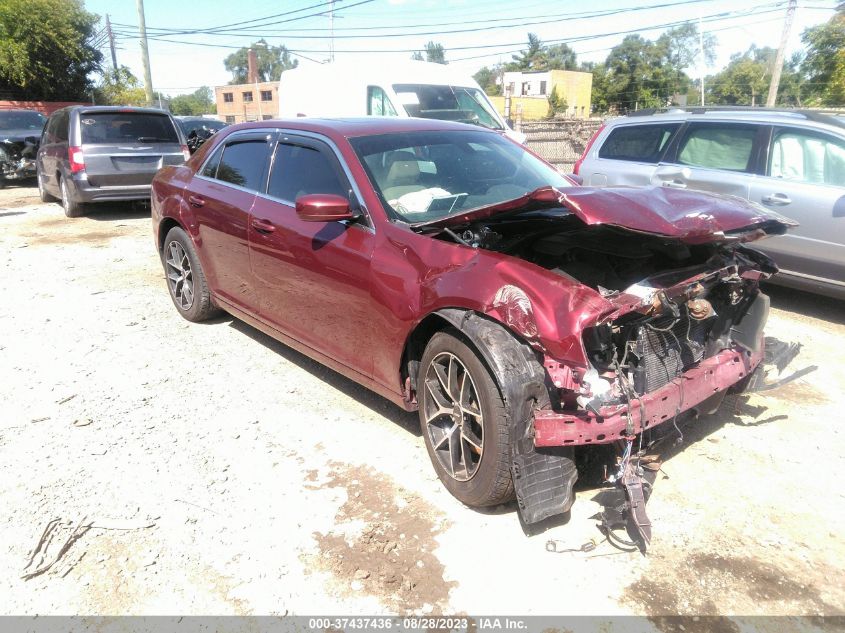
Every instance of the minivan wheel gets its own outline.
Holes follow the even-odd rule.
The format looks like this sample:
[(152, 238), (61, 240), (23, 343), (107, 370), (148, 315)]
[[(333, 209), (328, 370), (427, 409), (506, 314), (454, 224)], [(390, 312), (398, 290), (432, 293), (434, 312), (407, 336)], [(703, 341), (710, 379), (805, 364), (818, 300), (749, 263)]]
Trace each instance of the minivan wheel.
[(513, 498), (513, 485), (510, 472), (510, 435), (505, 405), (491, 373), (476, 353), (454, 334), (443, 330), (432, 337), (423, 354), (417, 384), (421, 430), (429, 455), (440, 480), (454, 497), (469, 506), (488, 506), (503, 503)]
[(168, 287), (172, 301), (179, 312), (185, 319), (194, 322), (200, 322), (214, 316), (218, 311), (212, 303), (208, 285), (191, 240), (182, 228), (174, 227), (166, 234), (162, 258)]
[(40, 200), (45, 203), (53, 202), (57, 199), (53, 195), (49, 194), (46, 190), (43, 183), (43, 174), (39, 169), (36, 177), (37, 181), (38, 191)]
[(82, 205), (71, 198), (68, 186), (67, 187), (66, 179), (62, 176), (60, 179), (61, 203), (66, 216), (72, 218), (83, 216), (84, 210)]

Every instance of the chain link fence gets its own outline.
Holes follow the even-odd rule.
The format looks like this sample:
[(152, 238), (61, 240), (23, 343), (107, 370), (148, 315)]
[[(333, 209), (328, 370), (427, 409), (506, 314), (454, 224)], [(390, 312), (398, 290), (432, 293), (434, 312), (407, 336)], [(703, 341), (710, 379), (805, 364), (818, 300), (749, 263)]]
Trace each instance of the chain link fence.
[(521, 131), (527, 135), (526, 145), (535, 152), (562, 172), (566, 173), (571, 172), (573, 165), (581, 156), (589, 140), (602, 124), (602, 119), (564, 119), (556, 120), (524, 122)]

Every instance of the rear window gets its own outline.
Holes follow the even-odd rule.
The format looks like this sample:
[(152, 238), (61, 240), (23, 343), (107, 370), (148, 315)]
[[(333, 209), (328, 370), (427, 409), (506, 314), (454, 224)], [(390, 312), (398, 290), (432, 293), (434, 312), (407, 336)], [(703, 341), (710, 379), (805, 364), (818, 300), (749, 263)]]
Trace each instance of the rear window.
[(267, 152), (267, 143), (263, 140), (234, 141), (225, 147), (222, 157), (216, 171), (216, 179), (246, 188), (253, 191), (263, 189), (262, 184)]
[(697, 167), (735, 171), (747, 171), (750, 163), (756, 130), (755, 126), (723, 125), (698, 125), (690, 128), (681, 145), (678, 157), (678, 163)]
[(679, 129), (680, 124), (662, 124), (623, 126), (613, 130), (599, 151), (599, 158), (654, 163), (659, 161), (663, 151), (674, 133)]
[(179, 143), (177, 133), (171, 119), (165, 115), (146, 113), (95, 112), (95, 113), (80, 113), (81, 142), (85, 144), (108, 143)]

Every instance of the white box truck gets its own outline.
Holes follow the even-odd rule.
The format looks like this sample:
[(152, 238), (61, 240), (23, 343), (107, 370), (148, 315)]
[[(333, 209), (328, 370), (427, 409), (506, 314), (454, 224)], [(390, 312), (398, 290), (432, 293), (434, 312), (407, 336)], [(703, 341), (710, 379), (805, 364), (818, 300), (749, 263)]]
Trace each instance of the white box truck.
[(331, 118), (373, 116), (417, 117), (465, 122), (478, 125), (499, 131), (520, 143), (524, 143), (525, 135), (514, 131), (496, 110), (476, 81), (469, 75), (447, 65), (411, 60), (392, 61), (367, 59), (350, 62), (337, 62), (299, 67), (282, 73), (279, 86), (279, 117), (284, 118), (306, 117)]

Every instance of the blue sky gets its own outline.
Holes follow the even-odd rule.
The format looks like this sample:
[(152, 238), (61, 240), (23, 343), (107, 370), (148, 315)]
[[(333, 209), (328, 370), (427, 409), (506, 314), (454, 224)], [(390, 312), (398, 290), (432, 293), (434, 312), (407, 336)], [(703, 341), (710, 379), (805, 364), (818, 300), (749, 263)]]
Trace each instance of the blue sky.
[[(336, 0), (335, 35), (364, 35), (368, 38), (335, 38), (335, 59), (348, 58), (376, 64), (383, 56), (407, 58), (411, 53), (386, 51), (421, 48), (430, 38), (444, 45), (449, 62), (471, 73), (482, 66), (510, 60), (531, 30), (545, 41), (569, 41), (581, 60), (602, 61), (625, 34), (607, 35), (703, 17), (705, 32), (712, 32), (718, 40), (716, 63), (706, 71), (711, 72), (725, 65), (732, 53), (746, 50), (752, 44), (776, 47), (780, 40), (786, 3), (776, 0), (598, 0), (590, 3), (574, 0)], [(286, 12), (303, 11), (276, 18), (287, 22), (262, 28), (269, 43), (301, 51), (300, 64), (309, 64), (329, 58), (329, 17), (314, 15), (327, 7), (303, 9), (321, 4), (321, 0), (205, 0), (201, 3), (178, 0), (144, 0), (147, 29), (202, 29), (247, 21)], [(166, 37), (190, 43), (149, 40), (153, 87), (169, 95), (192, 91), (201, 85), (223, 85), (232, 77), (224, 70), (223, 59), (237, 47), (247, 45), (260, 36), (246, 32), (249, 23), (224, 34), (180, 34)], [(118, 63), (128, 66), (139, 77), (143, 77), (139, 41), (128, 36), (138, 24), (135, 0), (85, 0), (86, 9), (100, 15), (109, 14), (118, 35)], [(800, 33), (807, 27), (826, 21), (833, 14), (834, 0), (799, 0), (787, 53), (801, 50)], [(640, 32), (647, 39), (655, 39), (666, 27)], [(635, 11), (631, 8), (656, 5), (674, 5)], [(453, 32), (483, 27), (487, 30), (472, 32)], [(609, 13), (592, 18), (584, 13)], [(366, 54), (351, 51), (380, 51)]]

